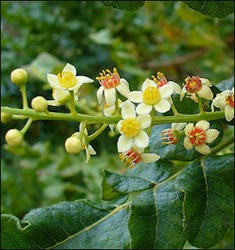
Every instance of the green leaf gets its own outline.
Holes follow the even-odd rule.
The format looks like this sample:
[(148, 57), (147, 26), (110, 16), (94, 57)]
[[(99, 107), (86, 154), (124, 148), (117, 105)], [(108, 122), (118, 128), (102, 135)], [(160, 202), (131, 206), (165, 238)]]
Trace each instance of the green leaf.
[(102, 2), (104, 5), (119, 9), (129, 11), (134, 11), (138, 9), (144, 5), (145, 1), (102, 1)]
[(212, 17), (224, 18), (225, 17), (230, 14), (234, 12), (234, 1), (209, 1), (203, 0), (205, 1), (182, 1), (186, 4), (191, 8), (202, 13), (202, 14), (211, 16)]
[[(234, 159), (233, 154), (219, 156), (212, 156), (195, 161), (173, 175), (143, 190), (136, 188), (138, 192), (128, 186), (132, 181), (137, 182), (137, 176), (131, 177), (132, 172), (135, 176), (138, 171), (142, 174), (140, 170), (136, 171), (128, 171), (128, 176), (121, 177), (109, 172), (107, 177), (113, 180), (110, 185), (123, 192), (130, 192), (128, 201), (121, 205), (114, 205), (95, 204), (87, 201), (63, 202), (55, 205), (33, 210), (21, 220), (11, 215), (2, 215), (2, 249), (35, 249), (39, 248), (60, 249), (82, 249), (86, 248), (95, 249), (113, 248), (124, 249), (130, 248), (163, 249), (182, 249), (187, 240), (193, 245), (200, 248), (209, 248), (217, 244), (224, 236), (227, 231), (233, 224), (233, 187)], [(138, 181), (144, 187), (143, 175)]]
[(221, 91), (221, 92), (227, 90), (231, 90), (234, 86), (234, 76), (230, 78), (222, 81), (215, 86)]

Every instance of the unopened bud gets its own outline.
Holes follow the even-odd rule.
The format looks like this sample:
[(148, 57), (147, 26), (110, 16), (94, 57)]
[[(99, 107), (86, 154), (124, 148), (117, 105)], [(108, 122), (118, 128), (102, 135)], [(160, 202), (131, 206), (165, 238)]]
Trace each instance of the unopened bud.
[(65, 142), (65, 148), (67, 152), (71, 154), (75, 154), (79, 153), (82, 149), (82, 144), (80, 139), (74, 136), (72, 136), (68, 138), (67, 139)]
[(21, 132), (19, 130), (15, 129), (10, 129), (6, 134), (5, 138), (7, 143), (9, 144), (7, 145), (13, 146), (17, 146), (21, 145), (21, 144), (23, 140), (23, 136)]
[(42, 96), (38, 96), (34, 98), (33, 99), (31, 103), (32, 108), (36, 111), (39, 112), (45, 112), (47, 110), (48, 106), (47, 100), (43, 97)]
[(1, 121), (2, 123), (6, 123), (10, 122), (12, 115), (8, 113), (4, 112), (1, 112)]
[(15, 84), (19, 86), (21, 86), (25, 84), (26, 84), (26, 83), (28, 80), (28, 74), (25, 70), (21, 68), (18, 68), (14, 70), (11, 73), (11, 81)]

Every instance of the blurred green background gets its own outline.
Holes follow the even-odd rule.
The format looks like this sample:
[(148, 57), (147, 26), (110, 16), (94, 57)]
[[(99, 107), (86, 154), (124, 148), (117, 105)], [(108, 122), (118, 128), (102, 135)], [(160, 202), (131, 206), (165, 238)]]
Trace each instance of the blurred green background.
[[(132, 90), (141, 85), (145, 78), (159, 71), (163, 72), (169, 80), (173, 80), (181, 84), (188, 75), (198, 75), (209, 79), (216, 84), (232, 76), (234, 64), (234, 18), (232, 14), (222, 19), (208, 17), (191, 9), (181, 1), (147, 1), (144, 6), (136, 11), (124, 11), (105, 6), (101, 1), (33, 1), (12, 2), (2, 1), (1, 6), (1, 77), (1, 106), (21, 107), (20, 94), (18, 89), (10, 81), (10, 72), (17, 67), (23, 66), (30, 72), (30, 80), (27, 86), (29, 101), (39, 94), (51, 100), (51, 91), (46, 80), (46, 73), (59, 71), (67, 61), (77, 67), (79, 75), (85, 75), (94, 79), (102, 69), (117, 67), (120, 75), (128, 80)], [(20, 218), (31, 209), (54, 203), (59, 201), (86, 198), (96, 201), (101, 201), (101, 191), (102, 169), (110, 169), (121, 172), (125, 170), (118, 158), (116, 151), (116, 138), (107, 137), (108, 131), (91, 143), (97, 151), (98, 157), (93, 157), (86, 166), (84, 154), (73, 156), (66, 154), (63, 146), (65, 139), (78, 129), (78, 123), (58, 122), (35, 122), (25, 136), (26, 141), (23, 147), (13, 149), (6, 146), (4, 140), (5, 132), (11, 128), (21, 129), (25, 122), (21, 121), (16, 121), (6, 124), (1, 124), (1, 156), (2, 185), (1, 192), (2, 198), (1, 209), (2, 213), (12, 213)], [(96, 108), (96, 103), (89, 100), (96, 100), (96, 91), (99, 86), (99, 82), (96, 81), (83, 89), (80, 98), (92, 107)]]

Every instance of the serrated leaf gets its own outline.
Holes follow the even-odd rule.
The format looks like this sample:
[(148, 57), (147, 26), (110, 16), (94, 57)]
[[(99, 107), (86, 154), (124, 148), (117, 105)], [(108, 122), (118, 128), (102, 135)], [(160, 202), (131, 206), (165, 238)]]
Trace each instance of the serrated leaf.
[(191, 8), (195, 10), (200, 12), (205, 15), (210, 15), (208, 16), (214, 17), (223, 18), (230, 14), (234, 12), (234, 1), (209, 1), (203, 0), (205, 1), (184, 1), (184, 3), (188, 5)]
[(181, 249), (187, 240), (196, 247), (207, 248), (214, 246), (221, 240), (233, 221), (233, 187), (234, 159), (233, 154), (219, 156), (211, 156), (192, 163), (170, 177), (147, 189), (134, 192), (126, 187), (125, 181), (131, 181), (126, 178), (119, 182), (118, 190), (131, 191), (128, 201), (124, 204), (119, 206), (105, 205), (98, 205), (87, 201), (65, 202), (43, 208), (33, 210), (25, 216), (22, 221), (11, 215), (2, 215), (2, 249), (18, 249), (22, 247), (26, 249), (46, 248), (53, 249), (82, 249), (86, 248), (95, 249), (113, 248), (124, 249), (131, 248), (168, 249)]
[(104, 5), (119, 9), (130, 11), (134, 11), (138, 9), (144, 5), (145, 1), (102, 1), (102, 2)]

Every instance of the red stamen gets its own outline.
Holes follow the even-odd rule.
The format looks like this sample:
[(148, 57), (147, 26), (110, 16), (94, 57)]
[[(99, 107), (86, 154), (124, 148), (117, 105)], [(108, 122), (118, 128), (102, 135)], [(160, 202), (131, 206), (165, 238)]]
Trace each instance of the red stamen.
[(185, 85), (186, 90), (191, 93), (196, 93), (201, 89), (202, 83), (199, 77), (193, 76), (191, 77), (187, 77), (185, 80), (186, 84)]
[(120, 77), (115, 67), (113, 70), (113, 74), (110, 70), (107, 69), (105, 72), (104, 70), (101, 72), (99, 77), (96, 77), (96, 78), (105, 89), (110, 89), (116, 87), (120, 82)]
[(192, 144), (198, 146), (196, 145), (201, 145), (205, 143), (206, 139), (206, 134), (204, 130), (200, 128), (196, 127), (190, 132), (189, 139)]

